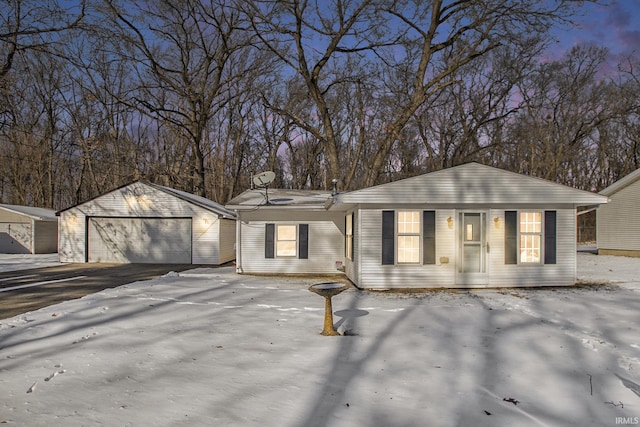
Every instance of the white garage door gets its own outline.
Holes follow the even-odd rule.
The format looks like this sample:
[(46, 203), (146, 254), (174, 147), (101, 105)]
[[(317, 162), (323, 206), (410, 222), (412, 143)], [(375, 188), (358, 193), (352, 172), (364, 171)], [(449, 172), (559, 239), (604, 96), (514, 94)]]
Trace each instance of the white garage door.
[(191, 218), (90, 218), (88, 232), (88, 262), (119, 263), (191, 263)]

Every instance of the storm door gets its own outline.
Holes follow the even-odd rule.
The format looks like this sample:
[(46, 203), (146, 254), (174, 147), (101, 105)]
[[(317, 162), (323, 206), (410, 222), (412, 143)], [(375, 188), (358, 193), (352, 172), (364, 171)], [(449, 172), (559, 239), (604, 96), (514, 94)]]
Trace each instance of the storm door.
[(488, 282), (487, 266), (487, 255), (488, 249), (486, 231), (486, 213), (482, 212), (459, 212), (459, 232), (458, 247), (459, 247), (457, 283), (462, 285), (485, 284)]

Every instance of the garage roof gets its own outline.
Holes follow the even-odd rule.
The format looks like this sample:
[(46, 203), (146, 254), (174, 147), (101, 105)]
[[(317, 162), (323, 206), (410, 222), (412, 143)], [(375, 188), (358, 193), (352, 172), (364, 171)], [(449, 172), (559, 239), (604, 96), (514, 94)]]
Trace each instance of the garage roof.
[(233, 211), (227, 209), (221, 205), (206, 198), (182, 191), (171, 188), (145, 182), (145, 184), (164, 192), (175, 196), (176, 197), (217, 213), (224, 218), (235, 219), (236, 215)]
[(0, 209), (16, 214), (24, 215), (33, 219), (43, 221), (57, 221), (56, 215), (55, 211), (51, 209), (34, 207), (15, 205), (4, 204), (0, 204)]
[(606, 196), (610, 196), (639, 180), (640, 180), (640, 169), (637, 170), (627, 175), (606, 188), (600, 191), (599, 194)]
[(59, 215), (60, 213), (79, 206), (104, 195), (124, 188), (136, 183), (137, 182), (168, 194), (208, 210), (217, 214), (226, 219), (235, 219), (237, 215), (232, 211), (227, 209), (223, 206), (206, 198), (168, 187), (139, 180), (122, 186), (121, 186), (106, 193), (97, 196), (80, 203), (61, 210), (55, 213), (55, 215)]

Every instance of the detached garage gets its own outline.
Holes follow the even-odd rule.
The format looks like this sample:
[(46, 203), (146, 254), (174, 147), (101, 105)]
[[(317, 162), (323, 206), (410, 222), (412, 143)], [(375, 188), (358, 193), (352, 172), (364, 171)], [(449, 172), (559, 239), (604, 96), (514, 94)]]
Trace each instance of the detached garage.
[(598, 208), (596, 212), (597, 216), (597, 235), (598, 253), (604, 255), (611, 255), (640, 257), (640, 169), (637, 170), (624, 177), (598, 193), (609, 198), (609, 203)]
[(51, 209), (14, 205), (0, 204), (0, 253), (13, 254), (32, 254), (55, 253), (57, 249), (57, 235), (58, 229), (56, 213)]
[(60, 217), (59, 228), (60, 239), (59, 254), (61, 262), (125, 263), (221, 264), (235, 259), (235, 214), (216, 203), (201, 197), (159, 185), (138, 181), (57, 213)]

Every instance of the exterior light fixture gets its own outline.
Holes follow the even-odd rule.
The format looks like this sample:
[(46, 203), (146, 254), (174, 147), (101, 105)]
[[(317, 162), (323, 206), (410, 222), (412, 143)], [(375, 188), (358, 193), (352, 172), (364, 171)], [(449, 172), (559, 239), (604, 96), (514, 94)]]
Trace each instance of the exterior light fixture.
[(447, 218), (447, 224), (449, 229), (453, 229), (453, 219), (451, 216)]

